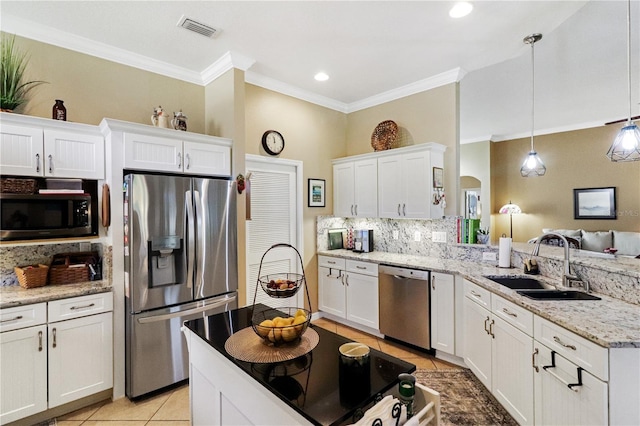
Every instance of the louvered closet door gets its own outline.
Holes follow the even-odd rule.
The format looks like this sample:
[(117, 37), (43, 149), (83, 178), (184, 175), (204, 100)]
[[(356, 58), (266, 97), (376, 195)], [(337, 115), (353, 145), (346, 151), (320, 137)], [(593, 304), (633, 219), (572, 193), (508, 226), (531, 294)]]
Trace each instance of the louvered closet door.
[[(251, 172), (251, 220), (247, 221), (247, 262), (248, 266), (247, 305), (253, 304), (261, 258), (271, 246), (278, 243), (287, 243), (297, 248), (298, 210), (297, 170), (302, 173), (295, 165), (246, 160), (247, 172)], [(301, 273), (300, 263), (295, 251), (290, 248), (278, 248), (269, 251), (262, 262), (261, 276), (270, 274), (288, 272)], [(260, 302), (273, 307), (302, 306), (301, 291), (294, 298), (271, 298), (259, 286), (257, 290), (256, 303)]]

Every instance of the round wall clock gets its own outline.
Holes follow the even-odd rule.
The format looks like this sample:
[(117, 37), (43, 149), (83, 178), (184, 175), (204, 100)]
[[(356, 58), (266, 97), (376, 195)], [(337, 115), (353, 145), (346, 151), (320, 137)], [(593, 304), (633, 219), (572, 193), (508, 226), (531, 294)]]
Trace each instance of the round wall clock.
[(262, 139), (262, 145), (264, 149), (268, 154), (273, 155), (278, 155), (284, 150), (285, 142), (283, 137), (278, 131), (272, 130), (268, 130), (263, 134)]

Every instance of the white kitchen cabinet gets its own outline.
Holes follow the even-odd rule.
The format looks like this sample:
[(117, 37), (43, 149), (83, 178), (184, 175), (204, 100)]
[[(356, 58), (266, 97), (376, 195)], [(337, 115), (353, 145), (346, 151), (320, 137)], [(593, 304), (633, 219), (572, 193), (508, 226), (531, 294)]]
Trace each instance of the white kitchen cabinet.
[(47, 346), (46, 303), (30, 305), (0, 310), (1, 321), (0, 348), (0, 407), (0, 424), (5, 424), (37, 413), (47, 409)]
[(491, 389), (491, 337), (488, 331), (491, 319), (491, 312), (473, 301), (467, 296), (464, 301), (465, 341), (465, 363), (482, 383), (489, 389)]
[(1, 148), (0, 165), (2, 169), (2, 174), (23, 176), (69, 178), (103, 179), (105, 175), (105, 148), (104, 139), (97, 127), (82, 124), (57, 121), (19, 115), (1, 113), (2, 125), (0, 132), (0, 142)]
[(456, 333), (455, 314), (455, 294), (454, 275), (436, 272), (431, 272), (431, 331), (431, 345), (433, 349), (453, 355), (456, 351), (455, 344)]
[(377, 264), (373, 263), (342, 259), (326, 256), (319, 256), (318, 280), (319, 310), (339, 321), (344, 319), (348, 322), (365, 326), (373, 330), (379, 330), (379, 305)]
[(439, 144), (429, 143), (393, 150), (396, 155), (385, 155), (378, 157), (378, 216), (385, 218), (420, 218), (425, 219), (441, 217), (444, 212), (440, 204), (433, 204), (433, 167), (443, 168), (445, 147)]
[(352, 160), (348, 161), (340, 160), (334, 160), (333, 170), (334, 206), (334, 215), (344, 217), (377, 217), (377, 158), (368, 158), (370, 159)]
[[(217, 175), (226, 176), (230, 175), (231, 160), (230, 155), (230, 143), (220, 138), (208, 137), (211, 141), (205, 142), (191, 141), (185, 140), (187, 136), (177, 132), (161, 136), (154, 134), (135, 133), (127, 132), (124, 136), (124, 167), (130, 169), (157, 171), (206, 175)], [(223, 141), (223, 144), (216, 144), (215, 141)]]

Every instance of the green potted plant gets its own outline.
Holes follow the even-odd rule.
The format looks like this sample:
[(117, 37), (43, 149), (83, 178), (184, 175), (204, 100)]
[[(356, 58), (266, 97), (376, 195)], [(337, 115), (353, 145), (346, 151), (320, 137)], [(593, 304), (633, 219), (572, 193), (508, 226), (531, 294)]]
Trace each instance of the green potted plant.
[(0, 97), (0, 109), (3, 111), (12, 111), (24, 103), (28, 100), (27, 95), (33, 88), (45, 82), (43, 81), (24, 81), (24, 73), (29, 60), (26, 53), (18, 50), (14, 45), (15, 36), (10, 37), (3, 35), (1, 39), (0, 54), (0, 73), (2, 81)]
[(484, 229), (483, 228), (479, 228), (476, 233), (477, 241), (480, 244), (488, 244), (490, 235), (489, 234), (489, 230), (488, 228)]

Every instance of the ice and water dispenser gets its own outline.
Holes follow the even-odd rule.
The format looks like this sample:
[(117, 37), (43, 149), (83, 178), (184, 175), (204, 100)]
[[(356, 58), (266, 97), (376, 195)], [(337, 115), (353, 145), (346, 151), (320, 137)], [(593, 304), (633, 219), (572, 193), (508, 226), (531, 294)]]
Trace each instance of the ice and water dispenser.
[(148, 265), (149, 287), (155, 287), (167, 285), (180, 284), (185, 282), (185, 263), (186, 257), (184, 253), (183, 239), (178, 236), (163, 236), (148, 241)]

